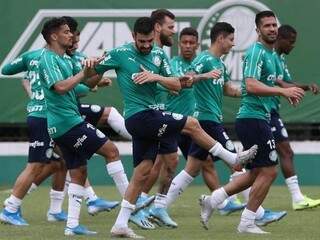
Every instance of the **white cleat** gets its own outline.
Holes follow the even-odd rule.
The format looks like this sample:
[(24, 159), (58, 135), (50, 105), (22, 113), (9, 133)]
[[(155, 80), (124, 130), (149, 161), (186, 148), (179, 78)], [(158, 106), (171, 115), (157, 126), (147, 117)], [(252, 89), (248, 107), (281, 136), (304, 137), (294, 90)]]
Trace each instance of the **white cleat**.
[(257, 226), (258, 225), (252, 224), (248, 225), (242, 224), (240, 223), (237, 228), (237, 229), (239, 233), (243, 233), (260, 234), (268, 234), (271, 232), (268, 232), (264, 231)]
[(257, 145), (253, 145), (251, 148), (245, 151), (237, 153), (236, 161), (236, 165), (237, 164), (245, 165), (253, 160), (256, 155), (258, 150), (258, 146)]
[(131, 228), (127, 227), (119, 227), (114, 225), (111, 230), (111, 237), (114, 238), (123, 238), (140, 239), (145, 239), (144, 237), (136, 234), (134, 232)]
[(204, 229), (208, 230), (208, 222), (212, 214), (214, 209), (211, 206), (210, 200), (210, 196), (206, 195), (201, 195), (201, 196), (199, 199), (199, 204), (201, 208), (200, 211), (200, 221)]

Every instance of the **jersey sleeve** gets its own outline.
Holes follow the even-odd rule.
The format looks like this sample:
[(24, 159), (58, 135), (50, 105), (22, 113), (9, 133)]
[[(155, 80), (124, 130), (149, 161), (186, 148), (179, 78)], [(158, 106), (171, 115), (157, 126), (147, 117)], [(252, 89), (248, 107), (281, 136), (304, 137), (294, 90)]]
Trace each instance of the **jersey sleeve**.
[(229, 71), (227, 69), (224, 63), (223, 62), (223, 67), (224, 81), (225, 83), (231, 80)]
[(292, 82), (292, 78), (287, 65), (286, 61), (284, 57), (282, 57), (282, 61), (283, 73), (283, 81), (285, 81), (289, 83)]
[(244, 71), (243, 75), (244, 79), (249, 78), (253, 78), (259, 80), (261, 79), (261, 70), (263, 62), (263, 50), (255, 47), (251, 50), (253, 51), (248, 52), (245, 58), (244, 63)]
[(98, 74), (102, 74), (107, 71), (111, 69), (115, 69), (119, 67), (120, 65), (119, 56), (120, 52), (116, 52), (115, 48), (114, 50), (113, 50), (109, 52), (105, 52), (105, 59), (99, 64), (95, 67), (95, 69)]
[(196, 59), (192, 62), (190, 70), (192, 70), (194, 73), (199, 74), (206, 73), (212, 70), (213, 70), (211, 65), (209, 61), (208, 61), (204, 58), (199, 58), (201, 59)]
[(1, 73), (4, 75), (12, 75), (29, 70), (27, 68), (27, 53), (26, 53), (24, 54), (23, 54), (11, 62), (7, 64), (2, 68)]
[(47, 55), (45, 54), (42, 58), (40, 64), (39, 69), (40, 67), (40, 74), (43, 75), (44, 78), (48, 87), (49, 88), (50, 88), (56, 83), (64, 79), (55, 57), (51, 55)]

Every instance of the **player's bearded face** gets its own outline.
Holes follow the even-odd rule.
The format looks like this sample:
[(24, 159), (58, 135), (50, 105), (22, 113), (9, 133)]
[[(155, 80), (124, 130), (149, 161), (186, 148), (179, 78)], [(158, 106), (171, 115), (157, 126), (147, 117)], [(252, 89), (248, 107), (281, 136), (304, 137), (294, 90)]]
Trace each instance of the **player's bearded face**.
[(73, 42), (72, 46), (67, 49), (67, 54), (69, 55), (73, 55), (78, 48), (79, 44), (78, 46), (80, 38), (79, 35), (74, 35), (73, 38)]
[(260, 37), (267, 43), (272, 44), (276, 41), (278, 33), (278, 28), (276, 19), (273, 17), (265, 17), (261, 19), (261, 23), (259, 27)]
[(146, 35), (138, 33), (135, 33), (134, 35), (135, 45), (138, 51), (142, 54), (146, 55), (150, 53), (152, 49), (154, 38), (154, 34), (152, 31), (150, 34)]
[(175, 29), (175, 24), (174, 20), (166, 16), (163, 23), (162, 22), (160, 33), (160, 40), (162, 45), (167, 46), (172, 46), (174, 42), (173, 37), (176, 32)]

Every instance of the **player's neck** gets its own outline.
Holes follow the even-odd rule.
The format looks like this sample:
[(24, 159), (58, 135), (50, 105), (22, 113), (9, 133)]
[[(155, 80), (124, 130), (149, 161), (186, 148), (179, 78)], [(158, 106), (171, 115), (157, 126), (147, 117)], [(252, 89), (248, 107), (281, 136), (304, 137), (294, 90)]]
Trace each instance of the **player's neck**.
[(215, 56), (215, 57), (220, 58), (223, 54), (222, 50), (215, 44), (212, 44), (209, 49), (209, 52)]
[(271, 50), (273, 50), (275, 45), (274, 43), (268, 43), (261, 38), (258, 38), (258, 41), (262, 44), (267, 48)]
[(55, 43), (53, 43), (49, 45), (48, 44), (47, 48), (52, 51), (61, 56), (62, 56), (66, 53), (66, 49), (61, 47), (61, 46)]
[(161, 43), (160, 36), (156, 36), (154, 40), (155, 43), (158, 47), (163, 48), (163, 44)]

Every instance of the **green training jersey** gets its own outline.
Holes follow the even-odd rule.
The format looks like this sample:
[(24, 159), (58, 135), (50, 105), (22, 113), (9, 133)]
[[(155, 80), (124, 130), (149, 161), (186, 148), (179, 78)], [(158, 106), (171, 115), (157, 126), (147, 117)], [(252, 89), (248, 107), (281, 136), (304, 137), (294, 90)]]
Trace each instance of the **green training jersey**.
[(28, 116), (46, 118), (46, 107), (44, 97), (44, 93), (39, 76), (39, 62), (40, 58), (44, 51), (44, 49), (37, 49), (39, 50), (29, 51), (24, 53), (19, 57), (10, 63), (5, 65), (2, 70), (2, 74), (7, 75), (11, 75), (26, 71), (27, 71), (25, 78), (30, 81), (31, 98), (27, 105), (27, 110)]
[[(170, 94), (169, 93), (166, 105), (167, 109), (166, 110), (170, 112), (179, 113), (188, 116), (192, 116), (194, 112), (195, 108), (195, 99), (193, 91), (193, 90), (192, 86), (191, 88), (184, 88), (180, 90), (178, 95)], [(186, 73), (191, 71), (191, 62), (186, 60), (182, 57), (180, 56), (176, 56), (171, 59), (170, 64), (173, 71), (177, 76), (184, 76)]]
[(41, 57), (39, 64), (40, 79), (43, 86), (47, 108), (48, 131), (51, 137), (55, 138), (59, 137), (68, 131), (73, 127), (83, 121), (78, 109), (77, 99), (75, 89), (73, 89), (62, 95), (54, 91), (54, 85), (58, 82), (69, 78), (78, 73), (76, 68), (68, 55), (61, 56), (54, 52), (48, 49), (46, 49)]
[(242, 89), (242, 96), (240, 108), (236, 118), (254, 118), (266, 120), (270, 120), (270, 114), (273, 96), (259, 96), (247, 93), (246, 88), (246, 84), (245, 80), (248, 78), (252, 78), (257, 80), (268, 86), (273, 87), (275, 83), (276, 78), (276, 74), (275, 51), (269, 49), (259, 42), (256, 42), (246, 51), (243, 66), (243, 78), (241, 87)]
[[(292, 79), (289, 71), (287, 65), (286, 60), (284, 54), (279, 55), (277, 52), (275, 55), (276, 63), (277, 75), (277, 79), (279, 79), (289, 83), (292, 83)], [(280, 98), (279, 96), (275, 96), (272, 98), (272, 102), (271, 109), (278, 111), (279, 111), (280, 105)]]
[(148, 55), (140, 53), (135, 47), (134, 43), (129, 43), (108, 52), (105, 58), (95, 69), (98, 74), (103, 74), (106, 70), (115, 69), (120, 90), (124, 98), (124, 117), (127, 118), (138, 112), (155, 107), (157, 103), (155, 99), (157, 91), (157, 82), (153, 82), (142, 84), (135, 84), (132, 79), (140, 72), (142, 72), (141, 65), (146, 69), (151, 72), (165, 76), (171, 76), (172, 74), (168, 58), (162, 49), (154, 45), (151, 51)]
[(230, 80), (230, 77), (227, 71), (226, 67), (221, 58), (215, 56), (207, 50), (202, 52), (196, 57), (192, 63), (192, 68), (196, 74), (200, 74), (209, 72), (213, 70), (220, 70), (221, 74), (219, 79), (214, 79), (202, 80), (194, 84), (194, 93), (196, 101), (196, 107), (194, 116), (201, 120), (208, 120), (220, 123), (223, 121), (222, 110), (222, 103), (224, 88), (224, 84)]

